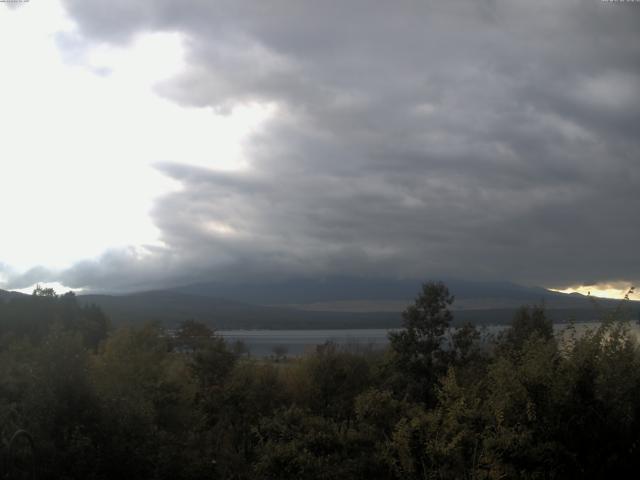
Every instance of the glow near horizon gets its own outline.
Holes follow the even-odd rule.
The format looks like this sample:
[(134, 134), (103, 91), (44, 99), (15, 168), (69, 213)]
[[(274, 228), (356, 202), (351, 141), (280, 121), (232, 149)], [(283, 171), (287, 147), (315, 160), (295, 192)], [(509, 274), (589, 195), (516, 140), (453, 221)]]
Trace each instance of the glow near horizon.
[(241, 152), (243, 140), (270, 115), (272, 107), (249, 105), (237, 108), (227, 115), (218, 114), (211, 109), (182, 107), (153, 93), (154, 85), (175, 75), (185, 67), (182, 38), (176, 33), (147, 34), (137, 37), (132, 45), (117, 49), (104, 45), (68, 52), (56, 48), (56, 36), (65, 35), (73, 41), (75, 28), (57, 1), (25, 3), (17, 8), (0, 8), (0, 57), (3, 63), (2, 87), (0, 91), (0, 123), (4, 132), (0, 146), (0, 205), (2, 209), (2, 234), (0, 238), (0, 263), (19, 273), (34, 267), (65, 268), (82, 259), (94, 258), (109, 249), (130, 245), (141, 246), (161, 243), (160, 234), (148, 215), (155, 198), (178, 187), (176, 183), (158, 173), (152, 166), (159, 162), (178, 162), (220, 169), (247, 168)]
[[(605, 284), (587, 285), (576, 285), (560, 289), (549, 289), (557, 292), (570, 294), (573, 293), (579, 293), (583, 295), (590, 295), (596, 297), (614, 299), (623, 299), (625, 295), (628, 292), (631, 285), (614, 285), (603, 283)], [(640, 300), (640, 296), (636, 289), (629, 297), (630, 300)]]

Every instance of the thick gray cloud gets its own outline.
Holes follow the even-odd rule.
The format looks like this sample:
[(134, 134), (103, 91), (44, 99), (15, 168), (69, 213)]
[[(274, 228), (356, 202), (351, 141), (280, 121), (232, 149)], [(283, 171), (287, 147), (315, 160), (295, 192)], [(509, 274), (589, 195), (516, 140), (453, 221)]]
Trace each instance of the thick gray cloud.
[(248, 102), (271, 102), (278, 112), (246, 148), (252, 168), (242, 173), (220, 173), (183, 164), (161, 165), (162, 172), (182, 182), (184, 189), (159, 200), (152, 214), (167, 246), (140, 257), (135, 251), (111, 252), (102, 259), (77, 265), (60, 277), (67, 285), (100, 288), (123, 288), (252, 275), (343, 274), (418, 277), (439, 275), (508, 280), (549, 285), (640, 279), (640, 223), (636, 220), (640, 202), (640, 6), (591, 0), (539, 1), (487, 0), (370, 2), (216, 1), (131, 1), (65, 0), (86, 42), (103, 41), (124, 44), (141, 31), (179, 31), (188, 38), (188, 70), (157, 88), (160, 93), (178, 103), (224, 109)]

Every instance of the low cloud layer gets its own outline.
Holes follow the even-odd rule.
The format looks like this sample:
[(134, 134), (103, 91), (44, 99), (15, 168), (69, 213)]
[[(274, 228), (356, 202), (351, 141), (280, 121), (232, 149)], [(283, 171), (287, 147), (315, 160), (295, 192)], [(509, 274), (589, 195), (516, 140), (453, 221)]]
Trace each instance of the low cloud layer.
[(162, 95), (180, 104), (226, 109), (250, 103), (272, 104), (275, 114), (247, 144), (248, 170), (221, 173), (184, 162), (157, 166), (164, 174), (182, 183), (182, 189), (158, 200), (152, 213), (166, 247), (115, 251), (62, 272), (33, 271), (12, 280), (16, 287), (34, 280), (57, 280), (69, 286), (109, 290), (137, 289), (212, 279), (306, 275), (369, 275), (417, 278), (441, 275), (478, 279), (500, 279), (551, 286), (640, 279), (640, 224), (636, 219), (640, 203), (640, 30), (640, 5), (587, 1), (452, 1), (348, 2), (126, 1), (68, 0), (64, 2), (86, 42), (128, 43), (138, 32), (169, 31), (184, 34), (188, 44), (187, 71), (156, 88)]

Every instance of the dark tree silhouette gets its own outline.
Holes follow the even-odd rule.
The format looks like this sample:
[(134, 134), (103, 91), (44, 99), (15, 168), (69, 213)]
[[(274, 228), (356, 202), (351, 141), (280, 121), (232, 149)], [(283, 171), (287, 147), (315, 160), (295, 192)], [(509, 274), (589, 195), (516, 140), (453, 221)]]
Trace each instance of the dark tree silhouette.
[(433, 387), (439, 376), (445, 374), (447, 362), (446, 354), (442, 348), (445, 333), (450, 326), (453, 317), (449, 309), (454, 299), (446, 286), (441, 282), (427, 282), (422, 285), (422, 289), (414, 303), (402, 313), (404, 330), (390, 333), (389, 337), (392, 350), (395, 356), (394, 360), (396, 371), (404, 375), (408, 391), (411, 396), (429, 403), (434, 400)]

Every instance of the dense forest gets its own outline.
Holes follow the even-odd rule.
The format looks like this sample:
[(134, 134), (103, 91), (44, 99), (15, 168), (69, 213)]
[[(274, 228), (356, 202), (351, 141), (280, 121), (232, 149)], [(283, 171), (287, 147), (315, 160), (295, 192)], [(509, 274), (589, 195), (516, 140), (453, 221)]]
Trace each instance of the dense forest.
[(280, 360), (252, 358), (228, 345), (206, 325), (189, 319), (172, 332), (153, 322), (140, 327), (112, 327), (100, 308), (79, 304), (73, 293), (59, 296), (49, 289), (37, 289), (33, 295), (0, 301), (0, 424), (5, 456), (8, 439), (16, 429), (27, 429), (36, 445), (33, 460), (39, 479), (407, 479), (626, 478), (640, 466), (640, 351), (623, 304), (613, 311), (602, 311), (600, 326), (579, 335), (571, 325), (560, 335), (554, 335), (551, 322), (541, 306), (522, 307), (508, 329), (495, 338), (485, 338), (472, 324), (450, 329), (452, 296), (443, 283), (425, 283), (415, 301), (403, 313), (404, 328), (390, 334), (390, 346), (385, 352), (326, 343), (304, 357)]

